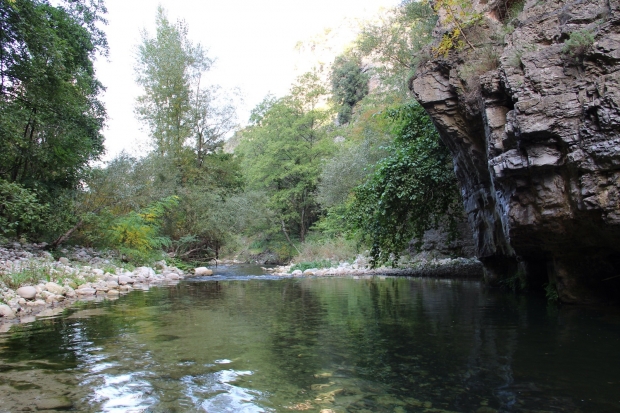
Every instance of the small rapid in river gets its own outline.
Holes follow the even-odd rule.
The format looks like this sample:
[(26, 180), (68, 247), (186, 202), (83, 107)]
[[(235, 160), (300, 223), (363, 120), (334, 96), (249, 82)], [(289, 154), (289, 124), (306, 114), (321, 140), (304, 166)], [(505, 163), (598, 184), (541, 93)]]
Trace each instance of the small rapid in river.
[(220, 266), (213, 277), (191, 278), (174, 285), (133, 292), (114, 301), (85, 302), (58, 315), (15, 326), (0, 335), (0, 412), (67, 410), (83, 412), (346, 412), (617, 412), (620, 408), (620, 313), (613, 308), (548, 307), (544, 297), (517, 295), (486, 290), (479, 282), (396, 277), (292, 278), (264, 275), (259, 266)]

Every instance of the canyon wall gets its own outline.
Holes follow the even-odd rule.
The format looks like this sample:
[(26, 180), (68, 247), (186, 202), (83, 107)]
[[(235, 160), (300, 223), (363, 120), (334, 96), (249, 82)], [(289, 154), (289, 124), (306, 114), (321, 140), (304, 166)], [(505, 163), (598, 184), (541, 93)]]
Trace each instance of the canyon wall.
[[(493, 49), (499, 57), (491, 69), (471, 77), (473, 50), (451, 52), (448, 57), (434, 58), (420, 68), (410, 84), (414, 96), (427, 110), (452, 153), (467, 215), (474, 237), (476, 253), (485, 266), (487, 283), (498, 284), (515, 278), (537, 288), (548, 283), (564, 303), (595, 303), (617, 301), (620, 297), (620, 2), (615, 0), (569, 1), (547, 0), (527, 0), (521, 13), (512, 22), (515, 30), (504, 36), (499, 49)], [(485, 16), (480, 26), (489, 33), (501, 31), (506, 19), (498, 5), (502, 1), (474, 2), (477, 10)], [(439, 22), (435, 35), (440, 36), (448, 29)], [(481, 60), (477, 51), (478, 64), (483, 68), (490, 63)], [(474, 38), (474, 29), (470, 29), (470, 39)]]

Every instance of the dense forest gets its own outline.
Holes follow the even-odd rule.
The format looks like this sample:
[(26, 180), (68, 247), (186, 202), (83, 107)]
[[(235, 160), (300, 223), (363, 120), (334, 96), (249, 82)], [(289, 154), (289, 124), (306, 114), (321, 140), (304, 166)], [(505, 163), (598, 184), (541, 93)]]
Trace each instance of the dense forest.
[(453, 10), (457, 1), (419, 2), (408, 0), (362, 28), (356, 41), (335, 58), (329, 70), (316, 70), (299, 76), (285, 97), (267, 96), (255, 107), (245, 127), (240, 127), (234, 101), (228, 92), (209, 82), (209, 70), (215, 57), (209, 56), (201, 44), (190, 39), (185, 21), (171, 21), (163, 8), (158, 9), (155, 33), (144, 31), (136, 53), (135, 80), (143, 92), (135, 103), (135, 113), (150, 135), (150, 153), (138, 159), (124, 153), (101, 166), (106, 111), (99, 99), (104, 86), (97, 79), (92, 61), (108, 53), (104, 29), (106, 10), (103, 0), (66, 0), (57, 5), (45, 0), (0, 0), (0, 236), (4, 239), (46, 241), (53, 249), (66, 242), (117, 251), (122, 260), (151, 263), (166, 254), (168, 259), (201, 262), (214, 258), (270, 254), (273, 261), (349, 259), (368, 250), (375, 264), (397, 261), (411, 240), (440, 223), (449, 224), (463, 213), (451, 159), (427, 113), (410, 95), (408, 81), (422, 62), (465, 46), (468, 40), (458, 27), (476, 23), (471, 11), (453, 15), (458, 28), (444, 36), (440, 44), (429, 47), (439, 10)]

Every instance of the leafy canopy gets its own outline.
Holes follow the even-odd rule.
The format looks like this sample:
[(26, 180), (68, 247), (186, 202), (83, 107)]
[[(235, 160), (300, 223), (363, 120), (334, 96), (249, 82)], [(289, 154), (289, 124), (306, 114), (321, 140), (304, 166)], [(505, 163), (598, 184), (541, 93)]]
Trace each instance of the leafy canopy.
[(318, 217), (319, 207), (316, 198), (316, 191), (323, 159), (333, 152), (333, 142), (329, 137), (332, 114), (331, 108), (326, 105), (326, 90), (315, 73), (308, 73), (300, 77), (293, 87), (290, 95), (280, 99), (266, 98), (253, 112), (251, 119), (252, 124), (242, 132), (243, 138), (236, 152), (243, 156), (243, 166), (251, 188), (268, 191), (269, 205), (277, 217), (274, 227), (288, 233), (289, 230), (303, 241), (310, 227)]
[(91, 160), (96, 160), (104, 150), (101, 131), (106, 117), (105, 109), (99, 99), (103, 87), (96, 78), (92, 62), (97, 55), (107, 53), (107, 42), (98, 24), (106, 22), (102, 17), (107, 11), (100, 0), (67, 0), (54, 7), (46, 0), (0, 1), (0, 178), (32, 187), (41, 186), (48, 191), (77, 187)]

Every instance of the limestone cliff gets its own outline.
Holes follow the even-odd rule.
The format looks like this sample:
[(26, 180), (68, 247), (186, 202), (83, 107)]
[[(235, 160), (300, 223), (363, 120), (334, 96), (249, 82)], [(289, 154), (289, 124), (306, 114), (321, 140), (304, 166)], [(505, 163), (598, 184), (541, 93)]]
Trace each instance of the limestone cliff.
[[(497, 50), (497, 67), (474, 77), (464, 75), (471, 51), (452, 52), (448, 58), (436, 58), (421, 67), (411, 82), (412, 91), (434, 120), (443, 140), (451, 150), (478, 256), (485, 265), (487, 281), (493, 284), (511, 277), (524, 276), (531, 285), (554, 284), (562, 302), (589, 303), (618, 300), (620, 296), (620, 2), (615, 0), (545, 0), (527, 0), (522, 11), (513, 23), (515, 27)], [(474, 2), (478, 11), (485, 13), (484, 28), (490, 34), (503, 24), (497, 0)], [(590, 42), (575, 43), (576, 33), (590, 38)], [(435, 34), (440, 35), (444, 28), (438, 27)]]

